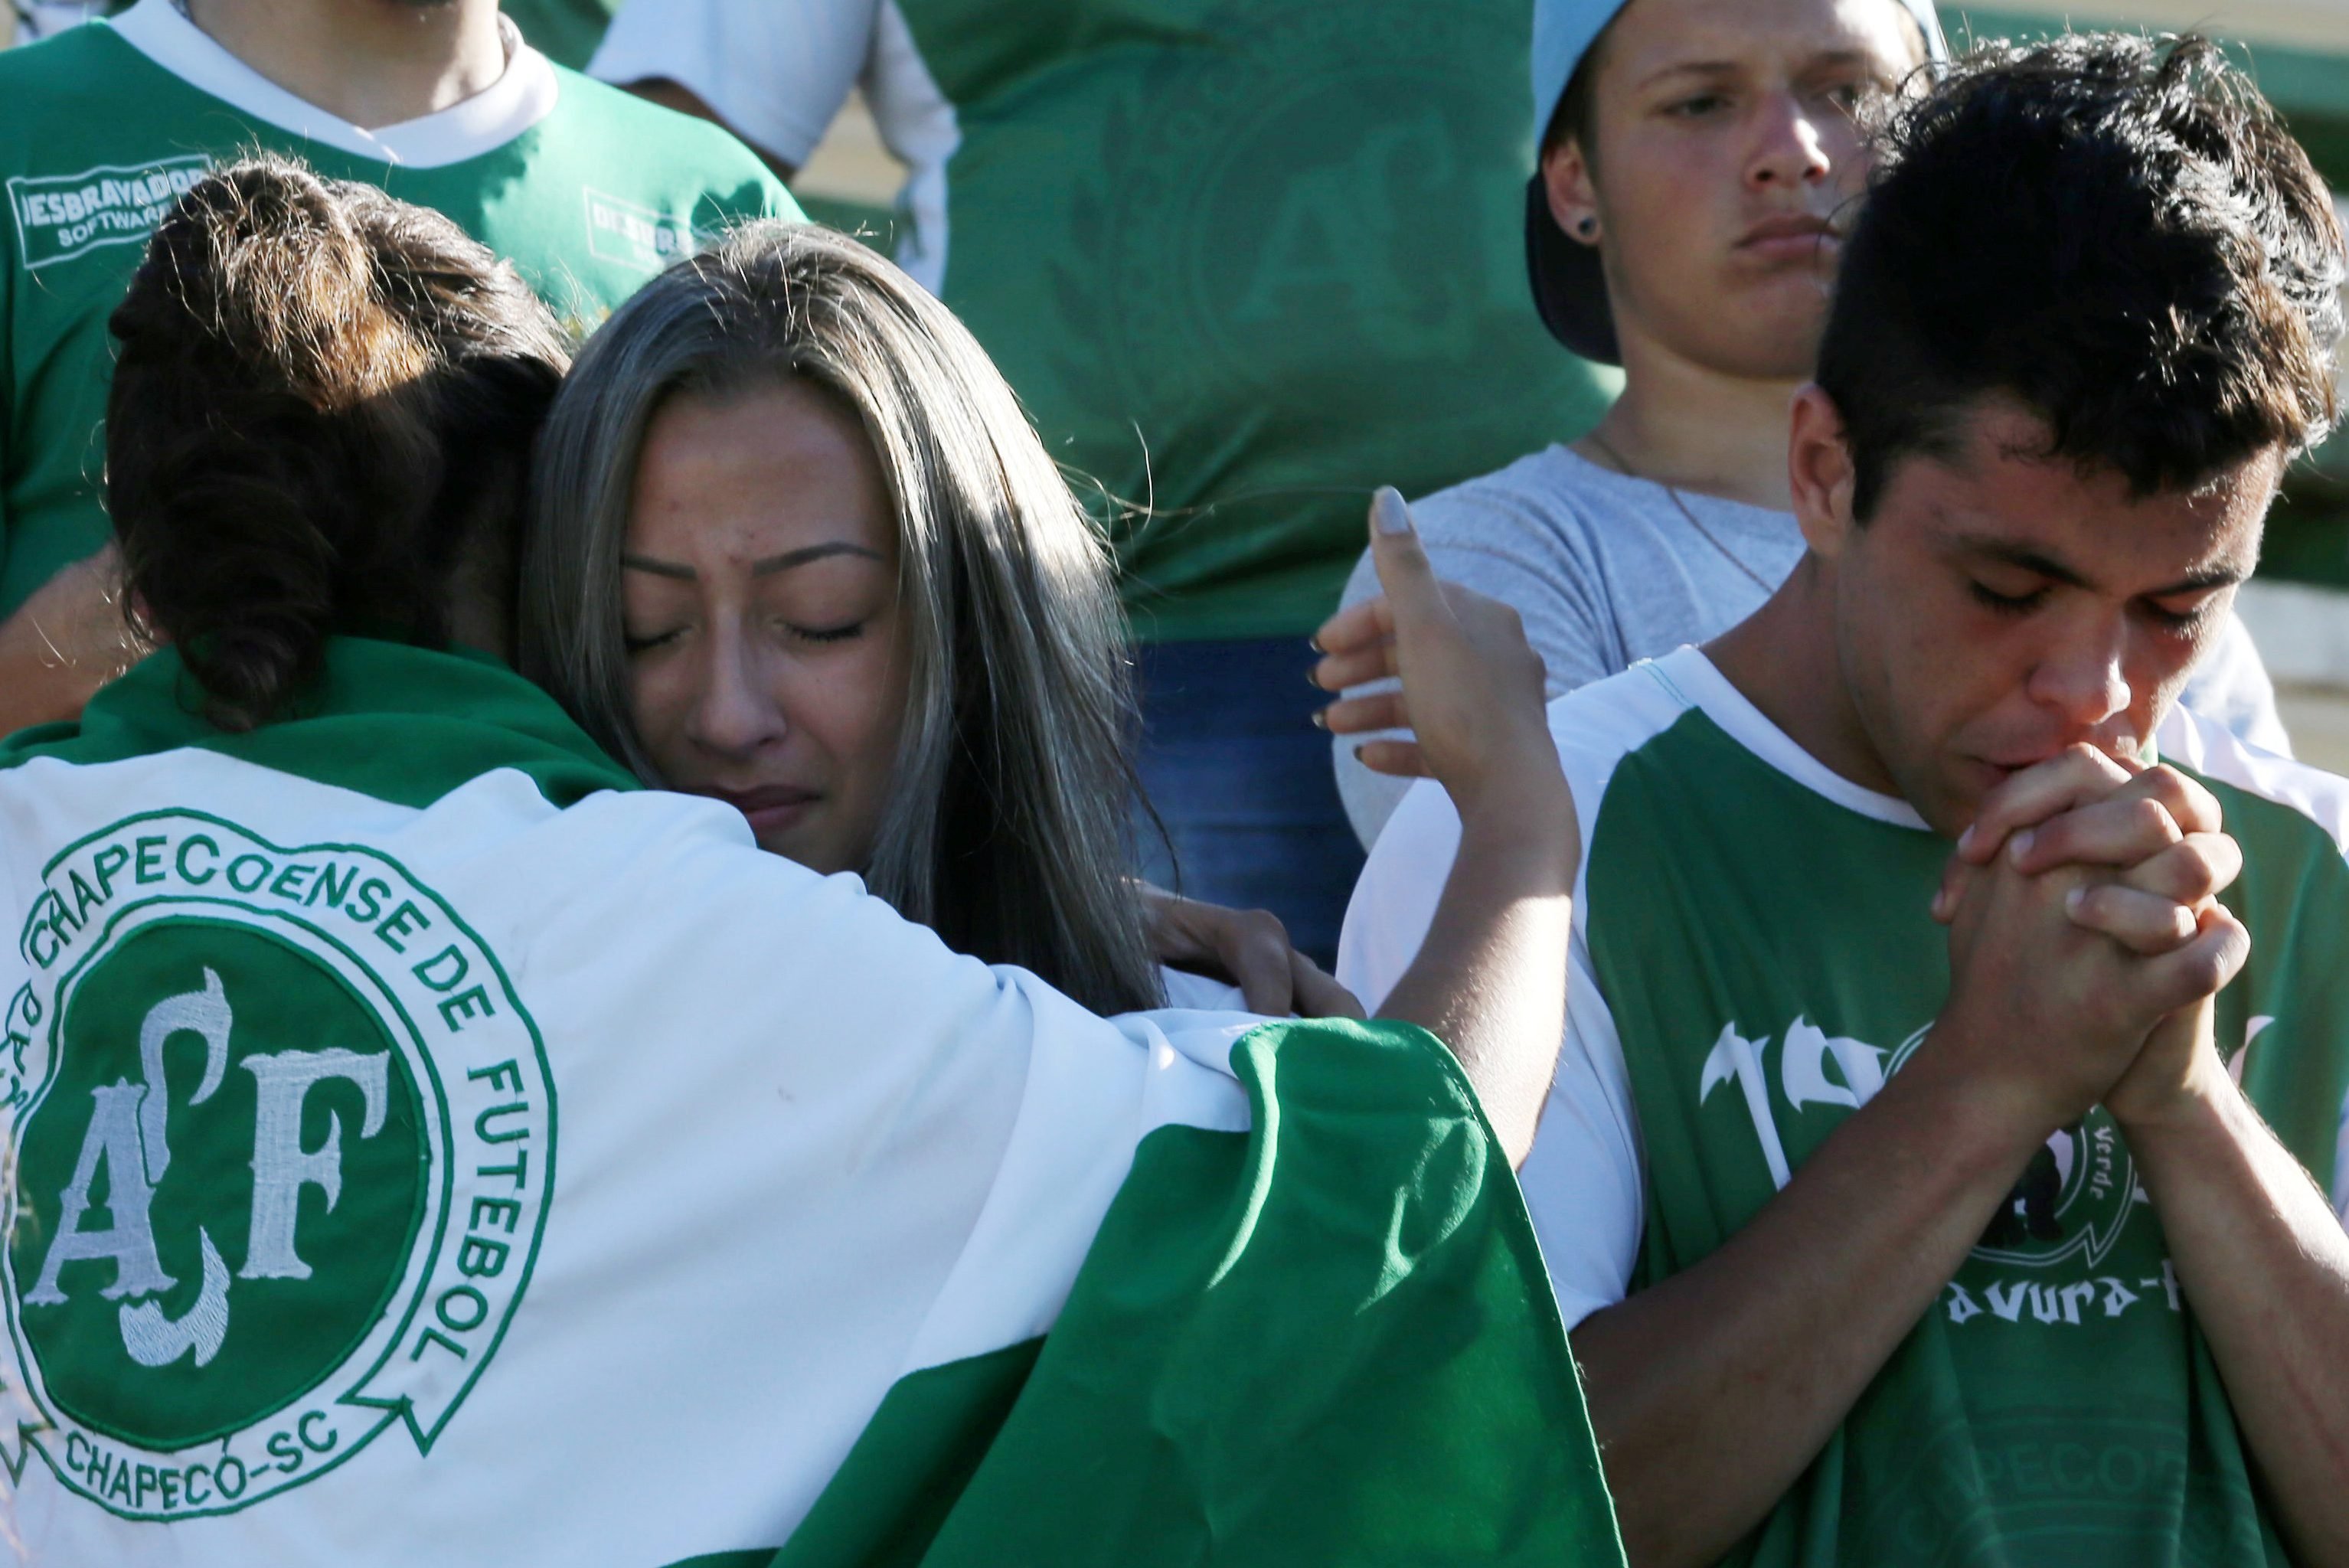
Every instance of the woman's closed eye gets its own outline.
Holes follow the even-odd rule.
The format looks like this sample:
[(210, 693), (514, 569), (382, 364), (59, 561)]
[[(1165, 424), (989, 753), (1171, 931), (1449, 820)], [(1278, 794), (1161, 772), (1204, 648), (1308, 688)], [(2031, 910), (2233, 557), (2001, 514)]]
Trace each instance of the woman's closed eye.
[(625, 651), (632, 655), (675, 645), (684, 634), (685, 627), (672, 627), (662, 630), (640, 633), (632, 629), (623, 628), (623, 643)]
[(782, 628), (792, 638), (809, 644), (823, 645), (847, 642), (863, 636), (868, 623), (862, 620), (829, 626), (806, 626), (787, 622), (781, 623)]

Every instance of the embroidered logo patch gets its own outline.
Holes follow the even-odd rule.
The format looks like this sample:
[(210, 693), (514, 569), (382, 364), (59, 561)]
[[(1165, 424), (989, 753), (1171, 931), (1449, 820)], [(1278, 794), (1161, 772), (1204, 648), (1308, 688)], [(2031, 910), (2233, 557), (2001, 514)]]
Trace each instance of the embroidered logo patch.
[(597, 258), (649, 272), (657, 271), (698, 248), (699, 237), (688, 218), (656, 211), (588, 188), (585, 192), (589, 253)]
[(282, 849), (225, 821), (190, 812), (130, 819), (71, 848), (50, 866), (18, 945), (36, 978), (10, 1002), (0, 1075), (0, 1136), (17, 1152), (0, 1268), (16, 1370), (0, 1456), (16, 1477), (36, 1450), (65, 1486), (126, 1518), (169, 1519), (233, 1511), (297, 1486), (348, 1460), (397, 1421), (426, 1453), (490, 1361), (526, 1285), (545, 1218), (554, 1156), (554, 1094), (536, 1031), (492, 954), (446, 903), (385, 855), (346, 845)]
[(74, 258), (106, 245), (143, 242), (174, 202), (210, 170), (212, 159), (201, 153), (129, 165), (99, 165), (78, 173), (50, 177), (11, 177), (6, 183), (25, 268), (31, 270)]

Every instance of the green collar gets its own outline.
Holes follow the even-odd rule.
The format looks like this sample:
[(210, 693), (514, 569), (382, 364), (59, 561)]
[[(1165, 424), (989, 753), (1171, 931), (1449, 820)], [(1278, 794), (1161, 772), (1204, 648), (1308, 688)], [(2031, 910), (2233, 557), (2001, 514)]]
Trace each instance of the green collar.
[(243, 734), (223, 732), (202, 718), (194, 686), (174, 649), (159, 651), (94, 696), (79, 722), (34, 727), (0, 742), (0, 769), (44, 758), (88, 766), (191, 748), (420, 810), (487, 771), (511, 768), (530, 776), (549, 802), (563, 808), (597, 790), (638, 789), (638, 781), (600, 750), (549, 696), (488, 655), (467, 652), (435, 652), (392, 642), (339, 636), (328, 640), (321, 672), (293, 706), (291, 715)]

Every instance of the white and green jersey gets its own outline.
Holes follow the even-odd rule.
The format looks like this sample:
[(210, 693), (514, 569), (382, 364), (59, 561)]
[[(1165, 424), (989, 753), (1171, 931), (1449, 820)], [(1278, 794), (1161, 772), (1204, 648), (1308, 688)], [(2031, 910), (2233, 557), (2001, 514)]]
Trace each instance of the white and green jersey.
[(1368, 492), (1381, 483), (1424, 495), (1580, 431), (1604, 407), (1599, 373), (1556, 347), (1532, 311), (1524, 264), (1523, 192), (1535, 157), (1524, 96), (1532, 11), (1527, 0), (1431, 5), (1425, 0), (1069, 0), (1048, 5), (969, 0), (627, 0), (590, 67), (611, 82), (665, 77), (688, 86), (747, 136), (792, 165), (802, 165), (853, 87), (861, 85), (883, 138), (911, 171), (899, 203), (897, 260), (967, 321), (1018, 392), (1056, 459), (1102, 482), (1123, 570), (1120, 583), (1139, 630), (1154, 639), (1303, 636), (1330, 612), (1361, 548)]
[[(1705, 1258), (1752, 1219), (1830, 1133), (1914, 1053), (1946, 1000), (1948, 937), (1928, 911), (1951, 848), (1906, 804), (1841, 779), (1776, 728), (1693, 647), (1556, 701), (1550, 717), (1587, 840), (1574, 923), (1568, 1033), (1556, 1085), (1523, 1181), (1568, 1326)], [(2102, 1109), (2050, 1140), (1993, 1226), (1775, 1511), (1728, 1561), (1773, 1568), (1881, 1565), (2250, 1568), (2286, 1561), (2256, 1493), (2223, 1387), (2178, 1284), (2124, 1137)], [(2158, 737), (2164, 756), (2218, 795), (2247, 866), (2225, 899), (2252, 933), (2251, 963), (2219, 999), (2219, 1030), (2233, 1071), (2271, 1128), (2341, 1203), (2349, 1194), (2342, 1131), (2349, 1084), (2349, 981), (2339, 962), (2340, 933), (2349, 927), (2349, 783), (2248, 748), (2211, 722), (2177, 709)], [(1368, 999), (1383, 994), (1418, 944), (1457, 842), (1458, 822), (1438, 792), (1413, 790), (1378, 841), (1349, 917), (1340, 974)]]
[(113, 350), (105, 327), (160, 215), (213, 163), (258, 148), (296, 156), (327, 176), (376, 183), (398, 198), (440, 211), (516, 266), (560, 315), (589, 325), (704, 233), (741, 217), (798, 214), (789, 196), (753, 154), (730, 135), (551, 65), (507, 27), (507, 68), (490, 88), (440, 113), (373, 131), (355, 126), (267, 81), (201, 32), (168, 0), (144, 0), (126, 13), (0, 57), (0, 615), (11, 611), (60, 567), (104, 543), (108, 529), (97, 486), (104, 458), (102, 424)]
[(539, 691), (489, 660), (338, 638), (298, 717), (231, 738), (191, 717), (177, 656), (160, 654), (96, 696), (80, 724), (25, 731), (0, 749), (1, 1136), (9, 1150), (0, 1417), (11, 1542), (36, 1563), (190, 1568), (448, 1563), (596, 1565), (1281, 1562), (1620, 1563), (1565, 1342), (1513, 1176), (1449, 1053), (1415, 1029), (1167, 1012), (1102, 1020), (1022, 973), (957, 956), (861, 888), (758, 851), (740, 817), (710, 801), (636, 789)]

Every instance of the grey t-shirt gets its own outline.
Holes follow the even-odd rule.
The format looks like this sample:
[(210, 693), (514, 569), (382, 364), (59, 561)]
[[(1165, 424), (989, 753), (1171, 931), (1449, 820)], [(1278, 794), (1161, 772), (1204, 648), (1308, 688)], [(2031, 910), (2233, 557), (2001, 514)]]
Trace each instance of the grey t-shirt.
[[(1752, 614), (1801, 560), (1805, 548), (1795, 518), (1787, 513), (1682, 490), (1685, 512), (1665, 487), (1591, 464), (1564, 446), (1552, 446), (1502, 469), (1413, 503), (1413, 515), (1437, 574), (1512, 605), (1546, 665), (1547, 696), (1557, 696), (1686, 645), (1707, 642)], [(2268, 676), (2248, 635), (2232, 618), (2187, 689), (2183, 702), (2258, 746), (2288, 756), (2289, 747)], [(1333, 749), (1339, 790), (1355, 830), (1365, 846), (1371, 844), (1411, 781), (1372, 773), (1353, 756), (1363, 737), (1339, 737)], [(1367, 554), (1350, 577), (1341, 603), (1351, 605), (1380, 592)]]

